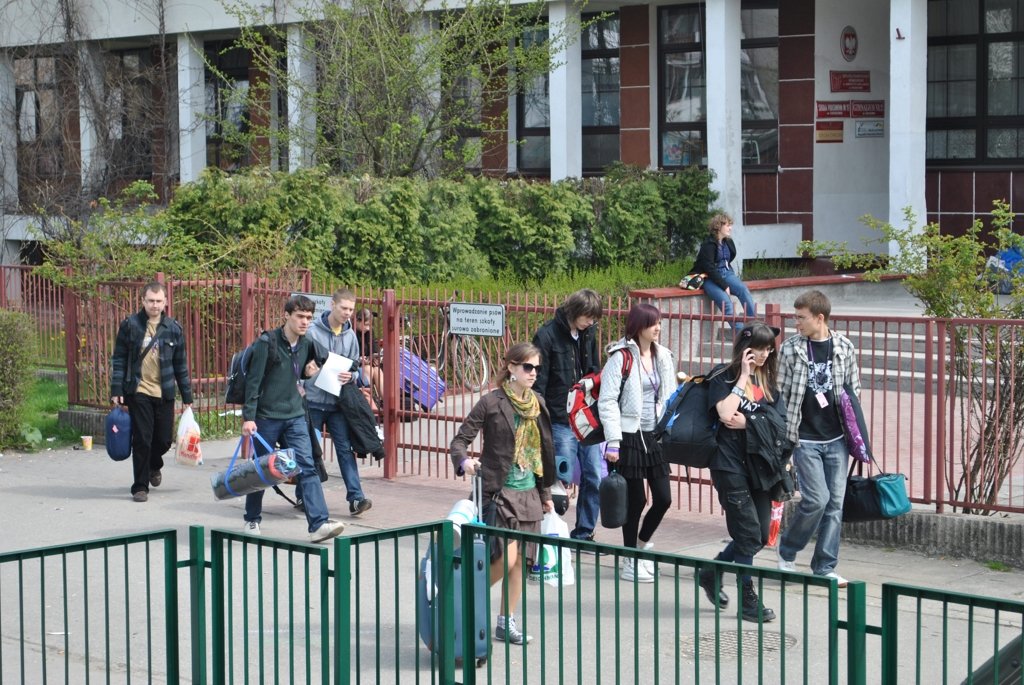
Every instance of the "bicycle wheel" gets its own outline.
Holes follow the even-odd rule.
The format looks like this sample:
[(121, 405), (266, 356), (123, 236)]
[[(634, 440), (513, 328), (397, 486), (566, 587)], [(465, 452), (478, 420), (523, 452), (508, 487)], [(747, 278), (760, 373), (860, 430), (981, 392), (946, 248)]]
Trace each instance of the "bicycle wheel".
[(489, 366), (483, 349), (475, 339), (459, 337), (455, 337), (448, 342), (452, 350), (453, 373), (461, 384), (467, 391), (476, 392), (487, 386), (489, 379)]

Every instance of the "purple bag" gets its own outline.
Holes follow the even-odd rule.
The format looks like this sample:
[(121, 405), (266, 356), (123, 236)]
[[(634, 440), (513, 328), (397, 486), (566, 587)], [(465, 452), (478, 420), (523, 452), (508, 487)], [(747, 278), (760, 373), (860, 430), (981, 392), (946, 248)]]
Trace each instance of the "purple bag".
[(869, 463), (873, 460), (871, 450), (868, 440), (867, 430), (859, 400), (848, 385), (844, 385), (839, 394), (839, 412), (846, 442), (850, 455), (859, 461), (865, 463)]

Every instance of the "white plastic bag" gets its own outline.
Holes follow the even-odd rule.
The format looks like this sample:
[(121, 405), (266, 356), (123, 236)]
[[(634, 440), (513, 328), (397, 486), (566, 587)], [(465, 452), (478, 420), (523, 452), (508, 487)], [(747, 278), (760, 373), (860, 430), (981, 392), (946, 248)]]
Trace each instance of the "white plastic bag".
[[(531, 569), (531, 579), (542, 580), (548, 584), (557, 587), (561, 584), (567, 586), (575, 584), (575, 575), (572, 563), (572, 549), (565, 547), (559, 552), (559, 547), (555, 545), (541, 545), (538, 555)], [(559, 516), (551, 511), (544, 515), (541, 525), (541, 535), (568, 539), (570, 537), (568, 524)]]
[(200, 428), (194, 417), (192, 407), (187, 407), (183, 412), (179, 420), (176, 448), (176, 462), (183, 465), (196, 467), (203, 464), (201, 448), (201, 433)]

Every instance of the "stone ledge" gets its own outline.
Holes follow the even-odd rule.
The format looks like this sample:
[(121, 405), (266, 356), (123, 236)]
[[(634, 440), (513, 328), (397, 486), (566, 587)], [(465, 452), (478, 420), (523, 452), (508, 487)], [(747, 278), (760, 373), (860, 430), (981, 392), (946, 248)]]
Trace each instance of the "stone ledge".
[[(999, 518), (953, 513), (940, 514), (925, 510), (915, 510), (903, 516), (891, 520), (843, 524), (842, 541), (885, 548), (890, 547), (935, 556), (972, 559), (981, 562), (996, 561), (1019, 568), (1024, 568), (1024, 523), (1019, 517)], [(783, 525), (784, 530), (798, 499), (787, 504)]]
[(105, 444), (105, 419), (110, 410), (87, 407), (70, 407), (58, 412), (58, 422), (62, 425), (70, 426), (84, 435), (92, 435), (94, 444)]

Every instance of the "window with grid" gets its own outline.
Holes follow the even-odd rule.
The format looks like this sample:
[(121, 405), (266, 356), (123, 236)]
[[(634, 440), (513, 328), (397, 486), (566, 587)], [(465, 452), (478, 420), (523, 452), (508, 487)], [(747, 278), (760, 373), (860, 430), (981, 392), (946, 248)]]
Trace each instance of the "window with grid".
[(15, 59), (13, 66), (15, 85), (16, 128), (17, 132), (19, 175), (26, 177), (50, 178), (62, 176), (65, 169), (65, 158), (62, 137), (63, 109), (62, 94), (58, 87), (60, 65), (57, 58), (49, 56), (29, 56)]
[(742, 163), (745, 170), (776, 170), (778, 163), (778, 113), (779, 95), (778, 0), (744, 0), (741, 7), (742, 36), (741, 41)]
[(707, 165), (706, 130), (706, 81), (704, 40), (706, 20), (703, 4), (658, 8), (658, 93), (660, 166), (664, 168), (684, 167), (696, 164)]
[[(581, 60), (582, 166), (585, 174), (599, 173), (612, 163), (619, 160), (620, 91), (619, 14), (607, 14), (600, 18), (585, 15), (581, 18), (587, 24), (580, 37)], [(532, 80), (517, 99), (518, 169), (525, 173), (546, 173), (550, 171), (550, 127), (549, 78), (546, 74)], [(529, 44), (547, 39), (546, 30), (524, 35), (524, 43)]]
[(1022, 63), (1024, 59), (1024, 0), (928, 0), (927, 116), (926, 155), (930, 165), (987, 164), (998, 165), (1024, 162), (1024, 88), (1022, 84)]

